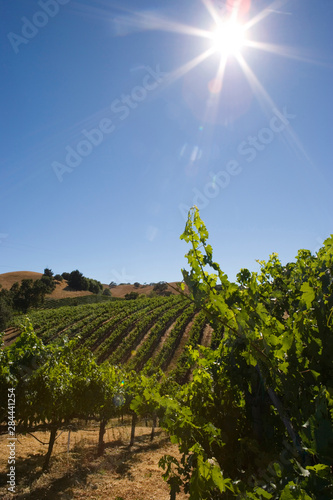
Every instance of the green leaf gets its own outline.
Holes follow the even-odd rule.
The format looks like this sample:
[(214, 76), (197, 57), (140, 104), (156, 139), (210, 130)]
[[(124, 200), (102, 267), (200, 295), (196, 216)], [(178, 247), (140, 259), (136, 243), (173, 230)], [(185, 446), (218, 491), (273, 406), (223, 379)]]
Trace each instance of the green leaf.
[(272, 498), (272, 495), (268, 492), (260, 487), (256, 487), (258, 488), (255, 488), (255, 492), (263, 497), (263, 498), (268, 499), (268, 500)]
[(306, 304), (307, 308), (310, 308), (314, 299), (315, 299), (315, 293), (313, 289), (308, 282), (306, 282), (301, 286), (302, 298), (303, 300)]
[(320, 471), (327, 470), (325, 471), (329, 470), (329, 466), (324, 464), (316, 464), (318, 465), (311, 466), (307, 466), (306, 469), (311, 471), (315, 471), (317, 474)]

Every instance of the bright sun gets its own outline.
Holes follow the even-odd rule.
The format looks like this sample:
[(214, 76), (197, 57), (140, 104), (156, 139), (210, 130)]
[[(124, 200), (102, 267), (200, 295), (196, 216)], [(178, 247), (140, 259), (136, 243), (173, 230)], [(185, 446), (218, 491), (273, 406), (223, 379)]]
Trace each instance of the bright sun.
[(230, 56), (235, 55), (239, 53), (245, 41), (245, 31), (243, 26), (238, 23), (234, 21), (227, 21), (219, 24), (213, 32), (211, 36), (212, 40), (212, 47), (215, 52), (219, 52), (223, 55)]

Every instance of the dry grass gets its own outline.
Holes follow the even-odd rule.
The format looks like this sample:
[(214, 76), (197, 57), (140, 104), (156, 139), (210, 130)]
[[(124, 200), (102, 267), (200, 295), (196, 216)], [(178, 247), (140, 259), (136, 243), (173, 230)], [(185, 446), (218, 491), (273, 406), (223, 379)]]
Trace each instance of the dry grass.
[[(18, 272), (12, 272), (8, 273), (0, 274), (0, 285), (6, 289), (10, 289), (12, 285), (16, 282), (20, 282), (24, 279), (29, 279), (36, 280), (42, 278), (42, 273), (33, 272), (27, 271), (20, 271)], [(92, 293), (88, 291), (74, 291), (68, 290), (68, 286), (65, 280), (63, 282), (57, 283), (56, 288), (52, 293), (46, 296), (53, 299), (57, 299), (69, 297), (75, 297), (88, 295), (92, 295)]]
[(4, 289), (10, 289), (12, 285), (16, 282), (20, 282), (24, 279), (29, 279), (36, 280), (41, 278), (42, 277), (42, 273), (33, 272), (27, 271), (20, 271), (16, 272), (12, 272), (0, 274), (0, 283)]
[[(5, 500), (15, 498), (19, 500), (28, 499), (36, 500), (71, 499), (108, 500), (169, 500), (169, 488), (161, 476), (162, 471), (158, 466), (159, 459), (165, 454), (171, 454), (179, 458), (178, 448), (171, 444), (165, 433), (158, 428), (153, 442), (150, 441), (150, 428), (142, 426), (136, 428), (136, 439), (133, 447), (129, 448), (130, 426), (108, 428), (105, 435), (106, 449), (103, 457), (97, 457), (96, 453), (98, 437), (98, 428), (90, 426), (83, 430), (71, 432), (69, 454), (67, 450), (68, 436), (67, 431), (60, 435), (55, 444), (49, 472), (43, 474), (42, 466), (47, 447), (39, 443), (30, 436), (19, 436), (16, 448), (16, 495), (7, 492), (6, 484), (6, 464), (8, 453), (7, 436), (0, 436), (1, 485), (0, 496)], [(48, 439), (48, 433), (38, 432), (34, 434), (45, 443)], [(189, 497), (183, 493), (177, 495), (177, 500), (185, 500)]]

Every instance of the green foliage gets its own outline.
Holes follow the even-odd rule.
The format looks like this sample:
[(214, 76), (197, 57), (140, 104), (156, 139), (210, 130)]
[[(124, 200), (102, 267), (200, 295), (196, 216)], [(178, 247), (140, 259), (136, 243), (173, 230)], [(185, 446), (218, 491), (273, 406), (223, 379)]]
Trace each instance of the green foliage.
[(98, 281), (93, 279), (87, 278), (78, 270), (75, 270), (70, 273), (63, 273), (63, 277), (67, 280), (69, 288), (73, 290), (79, 291), (81, 290), (85, 291), (89, 291), (95, 294), (101, 293), (103, 289), (102, 284)]
[[(17, 417), (26, 427), (41, 422), (61, 422), (72, 417), (76, 413), (80, 413), (80, 408), (85, 405), (87, 382), (91, 379), (88, 375), (95, 364), (89, 351), (78, 351), (75, 347), (75, 341), (69, 342), (65, 337), (62, 342), (44, 345), (34, 331), (31, 323), (27, 321), (23, 326), (23, 330), (17, 341), (4, 351), (7, 363), (1, 362), (1, 387), (15, 387), (17, 399)], [(80, 384), (86, 385), (79, 391)]]
[[(260, 270), (256, 274), (242, 268), (235, 283), (231, 283), (213, 258), (213, 251), (208, 242), (208, 232), (197, 210), (192, 209), (182, 238), (191, 245), (187, 255), (190, 270), (182, 272), (190, 293), (190, 302), (180, 297), (117, 301), (32, 313), (35, 330), (27, 323), (19, 339), (10, 347), (0, 351), (0, 402), (6, 401), (6, 391), (9, 385), (17, 390), (17, 414), (22, 425), (29, 426), (41, 421), (51, 423), (55, 429), (76, 416), (97, 419), (100, 423), (99, 451), (103, 450), (103, 437), (107, 420), (124, 411), (132, 413), (133, 433), (137, 416), (159, 416), (161, 423), (179, 446), (182, 458), (165, 457), (160, 461), (173, 498), (183, 485), (190, 499), (308, 499), (327, 500), (333, 498), (332, 466), (333, 462), (333, 369), (331, 355), (333, 351), (333, 237), (329, 237), (316, 255), (301, 249), (294, 263), (282, 265), (276, 253), (260, 263)], [(167, 368), (192, 318), (185, 351), (180, 355), (174, 372), (163, 378), (160, 371)], [(197, 348), (207, 321), (213, 326), (212, 348)], [(164, 333), (172, 322), (173, 328), (156, 355), (152, 356)], [(119, 366), (126, 363), (139, 372), (124, 373)], [(184, 381), (192, 368), (192, 380), (180, 386), (173, 381)], [(6, 408), (0, 406), (2, 420), (6, 415)], [(19, 297), (21, 290), (18, 284), (13, 290)], [(96, 360), (90, 353), (91, 348), (96, 354)]]
[(203, 312), (201, 311), (195, 319), (190, 331), (190, 337), (178, 359), (176, 367), (172, 370), (169, 376), (174, 378), (178, 383), (184, 383), (189, 375), (190, 371), (193, 366), (192, 357), (192, 348), (196, 348), (200, 343), (204, 329), (206, 325), (207, 321)]
[(132, 292), (125, 294), (125, 299), (128, 300), (134, 300), (138, 298), (139, 297), (139, 293), (137, 292), (132, 291)]
[(9, 291), (5, 289), (1, 289), (1, 284), (0, 286), (0, 331), (2, 331), (6, 329), (10, 322), (13, 316), (13, 300), (12, 295)]
[(87, 280), (79, 270), (75, 270), (70, 273), (69, 274), (68, 278), (66, 278), (68, 283), (69, 288), (79, 291), (80, 290), (88, 290), (88, 282)]
[(43, 275), (48, 277), (52, 278), (54, 273), (53, 273), (51, 269), (45, 268), (44, 271)]
[(17, 341), (5, 350), (0, 352), (0, 394), (1, 398), (0, 415), (0, 421), (5, 421), (7, 410), (5, 404), (8, 388), (15, 388), (16, 398), (16, 417), (20, 431), (23, 432), (40, 423), (44, 423), (51, 427), (51, 435), (49, 447), (44, 466), (47, 468), (57, 430), (60, 426), (74, 418), (87, 418), (91, 417), (105, 421), (116, 415), (124, 400), (122, 387), (124, 377), (121, 370), (106, 363), (99, 366), (90, 351), (86, 349), (78, 349), (77, 340), (68, 341), (67, 337), (57, 343), (44, 344), (37, 336), (29, 320), (23, 326), (23, 330)]
[(55, 281), (53, 277), (43, 275), (39, 283), (39, 280), (36, 281), (35, 284), (38, 283), (36, 284), (40, 283), (40, 285), (44, 290), (45, 294), (49, 294), (53, 292), (51, 291), (54, 291), (56, 287), (56, 285)]
[(166, 293), (167, 292), (168, 284), (162, 281), (154, 285), (153, 290), (154, 291), (158, 294), (162, 295)]
[[(328, 239), (315, 257), (307, 250), (299, 250), (295, 264), (282, 265), (274, 253), (267, 262), (260, 262), (261, 270), (255, 274), (243, 268), (237, 276), (238, 283), (231, 283), (213, 258), (212, 248), (208, 243), (208, 232), (197, 211), (194, 207), (190, 212), (182, 238), (192, 246), (186, 256), (191, 270), (183, 270), (183, 276), (193, 302), (202, 308), (215, 330), (223, 332), (220, 345), (214, 349), (189, 350), (197, 367), (193, 373), (193, 380), (182, 388), (173, 399), (165, 398), (159, 402), (165, 406), (164, 425), (177, 441), (183, 455), (181, 461), (172, 472), (167, 468), (166, 478), (183, 482), (192, 499), (201, 498), (288, 498), (332, 498), (332, 476), (324, 466), (332, 467), (333, 461), (332, 419), (333, 409), (332, 393), (333, 381), (333, 368), (330, 355), (333, 348), (332, 321), (333, 293), (333, 235)], [(288, 443), (287, 456), (280, 455)], [(321, 478), (323, 469), (327, 475)]]
[(10, 290), (0, 289), (0, 331), (6, 329), (9, 325), (15, 312), (27, 313), (28, 309), (40, 307), (44, 304), (45, 296), (48, 294), (52, 293), (56, 286), (52, 276), (48, 275), (53, 272), (46, 269), (47, 274), (44, 274), (40, 280), (25, 279), (20, 283), (17, 282), (13, 284)]
[[(44, 304), (40, 307), (43, 309), (56, 309), (69, 306), (72, 307), (83, 305), (95, 304), (109, 302), (111, 298), (110, 296), (102, 294), (103, 295), (87, 295), (75, 297), (66, 297), (59, 299), (46, 298)], [(112, 301), (118, 301), (121, 299), (113, 298), (112, 297)]]
[(134, 411), (137, 415), (142, 416), (147, 416), (153, 414), (157, 407), (156, 400), (158, 399), (159, 389), (158, 377), (157, 374), (149, 378), (142, 373), (138, 375), (133, 373), (132, 384), (132, 388), (130, 405), (130, 409)]
[[(163, 297), (151, 301), (147, 299), (140, 301), (118, 301), (108, 304), (62, 308), (58, 310), (40, 311), (31, 314), (36, 327), (37, 335), (30, 321), (24, 320), (22, 326), (22, 333), (13, 344), (0, 352), (0, 367), (1, 401), (5, 402), (7, 387), (15, 387), (17, 396), (17, 417), (20, 431), (30, 430), (39, 423), (47, 424), (51, 431), (49, 448), (45, 462), (46, 468), (50, 458), (57, 429), (74, 418), (94, 418), (100, 422), (100, 431), (99, 452), (103, 451), (103, 436), (107, 421), (126, 409), (134, 415), (157, 416), (161, 407), (156, 401), (159, 390), (158, 380), (162, 375), (156, 367), (153, 378), (133, 372), (125, 374), (121, 368), (105, 362), (99, 365), (89, 349), (109, 328), (113, 328), (113, 333), (108, 339), (107, 348), (114, 349), (119, 344), (118, 357), (122, 357), (131, 347), (134, 340), (139, 335), (144, 335), (159, 317), (163, 318), (163, 328), (173, 321), (176, 311), (180, 312), (188, 307), (188, 303), (179, 296), (168, 299)], [(146, 320), (131, 331), (128, 339), (123, 343), (123, 332), (142, 318)], [(64, 329), (64, 322), (74, 320), (72, 328), (65, 328), (67, 333), (50, 342), (50, 337), (55, 339), (55, 333)], [(6, 407), (1, 407), (1, 421), (6, 419)], [(170, 392), (171, 388), (164, 382), (164, 390)], [(141, 314), (144, 309), (149, 309), (149, 314)], [(72, 336), (76, 332), (80, 332), (80, 336)], [(110, 320), (111, 310), (113, 315)]]
[[(143, 344), (136, 350), (134, 355), (127, 365), (131, 369), (133, 368), (137, 371), (141, 370), (145, 365), (150, 373), (157, 367), (161, 367), (170, 357), (174, 352), (178, 344), (180, 337), (185, 328), (184, 325), (188, 322), (192, 315), (192, 311), (189, 305), (189, 301), (179, 301), (177, 298), (173, 305), (169, 302), (171, 306), (166, 309), (164, 313), (161, 310), (150, 331), (149, 336)], [(157, 361), (152, 362), (151, 357), (154, 351), (158, 345), (162, 336), (170, 325), (176, 321), (173, 327), (173, 331), (174, 335), (170, 335), (169, 342), (165, 342), (161, 350)], [(149, 359), (149, 367), (146, 366)], [(181, 322), (181, 327), (178, 326)]]
[(102, 292), (103, 291), (103, 287), (101, 283), (99, 281), (92, 279), (88, 279), (88, 290), (93, 293), (96, 294), (98, 294)]

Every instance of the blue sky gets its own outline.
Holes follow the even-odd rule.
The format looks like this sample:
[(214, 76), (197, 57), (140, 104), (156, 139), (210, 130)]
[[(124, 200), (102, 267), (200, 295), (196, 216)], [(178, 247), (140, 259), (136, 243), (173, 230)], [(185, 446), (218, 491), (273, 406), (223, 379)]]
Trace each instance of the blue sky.
[(241, 267), (257, 270), (256, 259), (267, 259), (270, 253), (277, 252), (283, 262), (293, 261), (299, 247), (316, 251), (332, 231), (333, 213), (332, 132), (333, 2), (329, 0), (295, 0), (275, 2), (242, 0), (237, 22), (246, 27), (246, 41), (239, 53), (229, 55), (222, 75), (223, 57), (219, 51), (213, 52), (210, 34), (216, 25), (213, 18), (225, 21), (235, 14), (234, 0), (217, 1), (185, 0), (154, 1), (58, 0), (1, 0), (1, 113), (2, 117), (0, 179), (1, 220), (0, 225), (0, 273), (22, 270), (40, 271), (49, 266), (56, 273), (78, 269), (85, 275), (103, 282), (148, 282), (180, 280), (187, 245), (178, 239), (184, 228), (186, 210), (196, 203), (209, 231), (215, 258), (232, 280)]

